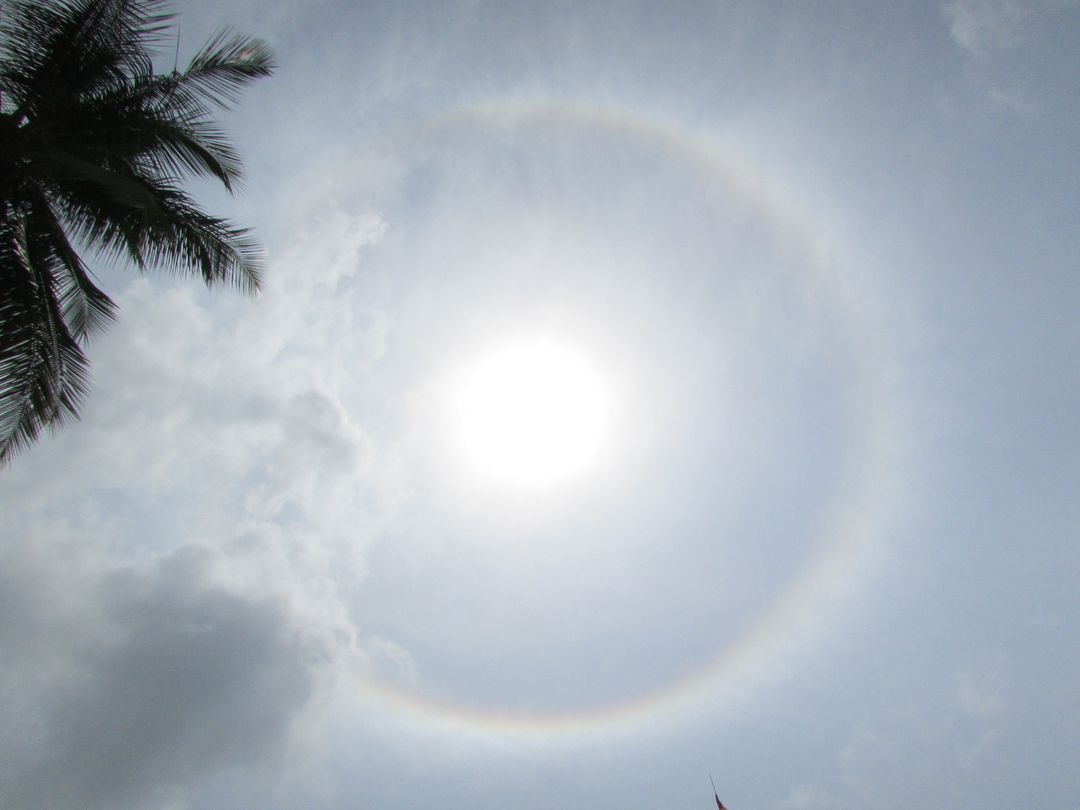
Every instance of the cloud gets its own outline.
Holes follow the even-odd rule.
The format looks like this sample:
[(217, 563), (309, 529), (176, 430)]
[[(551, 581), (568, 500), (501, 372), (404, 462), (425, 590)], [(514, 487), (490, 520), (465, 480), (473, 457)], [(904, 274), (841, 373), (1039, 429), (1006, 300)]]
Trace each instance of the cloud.
[(1064, 8), (1077, 5), (1075, 0), (952, 0), (943, 6), (943, 13), (949, 23), (951, 36), (957, 45), (975, 55), (984, 55), (997, 51), (1016, 47), (1028, 41), (1036, 35), (1040, 22), (1047, 17)]
[(1032, 13), (1033, 4), (1019, 0), (954, 0), (945, 5), (943, 11), (950, 24), (950, 35), (960, 47), (977, 54), (999, 49), (1013, 47), (1025, 39), (1027, 26)]
[(841, 799), (819, 787), (811, 785), (804, 785), (792, 789), (786, 798), (780, 802), (779, 807), (783, 810), (839, 810), (850, 806), (847, 802)]
[(1000, 716), (1008, 707), (1004, 696), (1004, 681), (1000, 664), (982, 663), (976, 667), (965, 669), (959, 672), (956, 677), (957, 700), (962, 711), (973, 718), (984, 720), (993, 720)]
[(27, 453), (4, 476), (5, 535), (0, 551), (0, 806), (33, 808), (159, 807), (182, 803), (208, 781), (242, 768), (268, 785), (305, 766), (311, 738), (299, 744), (343, 674), (366, 664), (347, 605), (347, 592), (365, 575), (364, 546), (396, 488), (376, 462), (381, 451), (364, 425), (360, 378), (378, 362), (389, 333), (389, 319), (359, 301), (352, 288), (363, 250), (378, 240), (384, 226), (377, 217), (329, 213), (299, 235), (293, 248), (272, 260), (266, 294), (254, 302), (226, 293), (206, 293), (194, 282), (135, 280), (118, 295), (123, 313), (115, 329), (92, 347), (96, 385), (83, 420)]
[(409, 651), (392, 641), (378, 636), (374, 636), (366, 641), (364, 646), (370, 665), (377, 676), (395, 681), (401, 681), (413, 685), (417, 684), (417, 669), (415, 661)]
[[(353, 546), (358, 513), (375, 508), (372, 499), (363, 500), (378, 452), (362, 422), (361, 382), (379, 360), (389, 331), (387, 317), (359, 301), (351, 286), (364, 248), (378, 239), (383, 226), (377, 218), (331, 213), (300, 234), (291, 250), (272, 260), (265, 294), (253, 302), (225, 291), (208, 294), (194, 282), (161, 283), (139, 278), (120, 294), (121, 316), (116, 328), (92, 346), (95, 383), (82, 421), (22, 457), (6, 481), (11, 502), (31, 514), (73, 508), (71, 493), (82, 493), (81, 503), (106, 503), (110, 533), (139, 536), (138, 542), (166, 548), (194, 537), (225, 537), (242, 528), (285, 522)], [(85, 523), (87, 514), (72, 517)]]
[(957, 743), (957, 760), (966, 768), (976, 770), (983, 761), (997, 753), (1003, 736), (1003, 727), (1007, 719), (1009, 704), (1007, 697), (1006, 667), (1001, 656), (985, 656), (978, 661), (959, 670), (956, 675), (955, 692), (957, 705), (966, 722), (960, 724), (963, 736)]
[(1004, 113), (1031, 119), (1059, 111), (1057, 84), (1061, 82), (1068, 83), (1068, 65), (1049, 56), (1054, 50), (1054, 44), (1073, 23), (1065, 15), (1080, 8), (1080, 0), (951, 0), (942, 6), (942, 14), (949, 27), (951, 38), (966, 57), (960, 85), (952, 88), (942, 84), (935, 90), (939, 110), (950, 118), (970, 119), (973, 113)]
[[(216, 569), (231, 563), (206, 547), (190, 545), (151, 563), (99, 569), (41, 565), (21, 588), (5, 582), (4, 601), (18, 613), (34, 616), (34, 623), (20, 631), (9, 622), (5, 625), (4, 696), (4, 771), (0, 786), (0, 805), (27, 808), (98, 808), (152, 804), (218, 772), (284, 755), (293, 722), (311, 703), (322, 683), (326, 663), (339, 657), (347, 646), (326, 631), (328, 621), (316, 624), (283, 593), (247, 591), (221, 581)], [(66, 604), (53, 605), (47, 593), (67, 594)], [(51, 626), (51, 646), (40, 633), (44, 626)]]
[(863, 728), (856, 729), (839, 754), (839, 764), (844, 785), (862, 806), (885, 808), (894, 805), (886, 797), (881, 788), (894, 778), (894, 766), (897, 756), (896, 746), (893, 742), (877, 732)]
[(952, 806), (977, 789), (988, 767), (1009, 761), (1005, 747), (1008, 743), (1007, 723), (1010, 713), (1006, 659), (1001, 655), (987, 654), (959, 665), (942, 683), (938, 704), (929, 695), (922, 698), (926, 711), (917, 715), (893, 711), (869, 725), (853, 726), (835, 752), (835, 769), (826, 769), (816, 780), (794, 785), (779, 806), (785, 810), (840, 810), (871, 807), (883, 810), (904, 805), (910, 784), (927, 785), (923, 801), (934, 806)]

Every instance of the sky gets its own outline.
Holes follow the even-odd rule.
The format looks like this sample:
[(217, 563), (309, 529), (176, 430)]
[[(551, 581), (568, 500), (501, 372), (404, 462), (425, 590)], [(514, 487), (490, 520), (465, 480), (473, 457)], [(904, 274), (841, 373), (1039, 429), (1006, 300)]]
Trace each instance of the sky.
[(948, 0), (944, 2), (343, 2), (339, 0), (177, 1), (181, 61), (224, 25), (270, 42), (279, 67), (223, 119), (245, 159), (248, 180), (234, 198), (207, 184), (191, 187), (208, 208), (252, 227), (266, 250), (265, 290), (257, 297), (96, 262), (98, 277), (120, 305), (119, 321), (90, 345), (94, 384), (81, 418), (20, 455), (0, 476), (0, 806), (162, 810), (532, 808), (685, 810), (714, 806), (710, 777), (730, 810), (888, 810), (911, 807), (1075, 809), (1080, 801), (1080, 497), (1080, 94), (1080, 5), (1074, 0)]

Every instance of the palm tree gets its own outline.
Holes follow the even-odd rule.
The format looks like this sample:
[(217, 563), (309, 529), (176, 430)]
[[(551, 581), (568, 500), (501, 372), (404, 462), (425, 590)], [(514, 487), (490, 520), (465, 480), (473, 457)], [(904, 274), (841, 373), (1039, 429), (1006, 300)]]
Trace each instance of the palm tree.
[(241, 176), (240, 159), (212, 115), (235, 104), (241, 88), (273, 71), (271, 49), (259, 40), (223, 31), (206, 44), (183, 71), (154, 72), (154, 49), (169, 36), (172, 18), (161, 0), (13, 0), (0, 7), (0, 433), (0, 466), (42, 432), (76, 416), (88, 385), (88, 361), (82, 345), (114, 317), (115, 305), (96, 284), (82, 256), (88, 250), (105, 259), (129, 259), (140, 271), (152, 267), (200, 275), (208, 285), (229, 284), (253, 294), (259, 289), (260, 249), (246, 230), (202, 211), (179, 186), (194, 175), (215, 178), (232, 192)]

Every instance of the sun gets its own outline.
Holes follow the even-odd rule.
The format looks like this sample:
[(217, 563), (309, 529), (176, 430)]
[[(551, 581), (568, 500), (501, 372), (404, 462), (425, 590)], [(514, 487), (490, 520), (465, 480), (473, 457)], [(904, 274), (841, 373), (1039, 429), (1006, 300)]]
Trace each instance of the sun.
[(510, 341), (478, 359), (463, 375), (456, 399), (458, 437), (468, 467), (485, 478), (511, 487), (534, 490), (577, 478), (593, 464), (607, 431), (608, 403), (602, 379), (583, 354), (567, 344), (544, 338), (529, 338)]

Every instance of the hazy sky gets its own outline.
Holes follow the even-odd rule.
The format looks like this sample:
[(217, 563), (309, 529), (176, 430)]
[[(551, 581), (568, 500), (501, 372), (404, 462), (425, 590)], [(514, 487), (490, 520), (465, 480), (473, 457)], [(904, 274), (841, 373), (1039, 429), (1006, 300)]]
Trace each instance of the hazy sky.
[(250, 172), (238, 198), (200, 190), (209, 208), (253, 226), (269, 253), (265, 292), (255, 301), (184, 280), (101, 267), (100, 277), (122, 306), (119, 322), (91, 346), (95, 383), (82, 420), (18, 457), (0, 476), (0, 804), (27, 809), (495, 808), (708, 809), (710, 773), (730, 810), (1080, 807), (1080, 566), (1080, 4), (1073, 0), (954, 0), (947, 2), (393, 2), (179, 1), (182, 59), (224, 24), (269, 40), (281, 65), (227, 119)]

